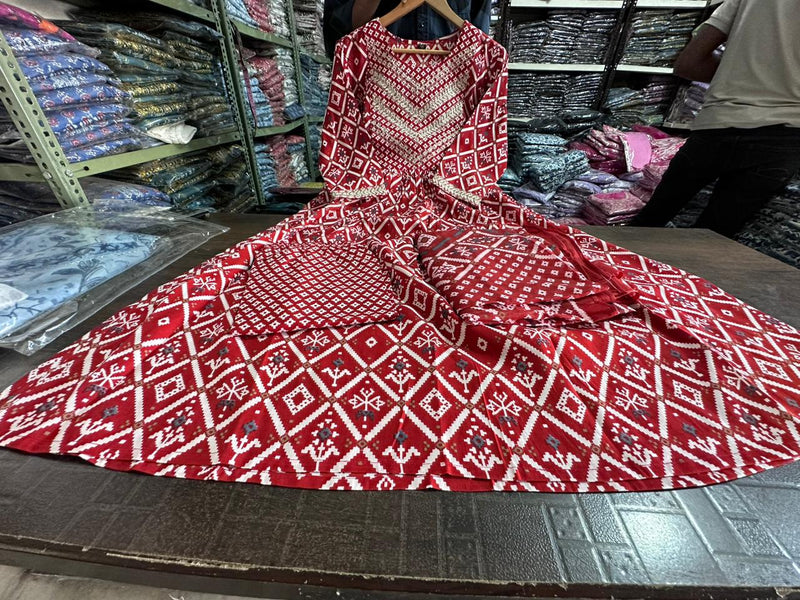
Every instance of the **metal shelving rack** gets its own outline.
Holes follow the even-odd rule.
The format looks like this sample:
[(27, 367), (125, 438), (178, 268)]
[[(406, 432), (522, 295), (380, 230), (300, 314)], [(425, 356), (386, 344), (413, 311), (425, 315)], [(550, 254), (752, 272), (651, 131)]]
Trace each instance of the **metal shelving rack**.
[[(300, 51), (291, 0), (287, 7), (290, 24), (291, 40), (264, 32), (229, 18), (223, 0), (211, 0), (212, 11), (205, 9), (185, 0), (146, 0), (149, 4), (170, 10), (213, 26), (222, 36), (220, 45), (225, 83), (232, 96), (236, 130), (224, 134), (196, 139), (187, 144), (179, 145), (169, 144), (72, 164), (67, 162), (62, 149), (47, 122), (35, 97), (27, 85), (23, 74), (4, 37), (0, 34), (0, 98), (14, 123), (22, 134), (36, 164), (0, 163), (0, 181), (35, 181), (48, 183), (62, 207), (87, 205), (88, 201), (79, 182), (82, 177), (100, 174), (163, 158), (171, 157), (235, 142), (241, 143), (244, 148), (256, 200), (260, 204), (265, 203), (254, 148), (254, 138), (275, 135), (302, 128), (306, 139), (306, 157), (311, 169), (312, 157), (308, 129), (309, 124), (317, 119), (306, 117), (280, 126), (266, 127), (251, 126), (246, 116), (248, 109), (245, 91), (238, 76), (238, 61), (234, 39), (234, 31), (251, 38), (292, 49), (299, 97), (302, 105), (304, 98), (300, 61)], [(91, 5), (91, 0), (66, 0), (78, 6)], [(329, 63), (327, 57), (309, 54), (315, 61)]]
[(638, 9), (666, 9), (707, 10), (710, 5), (709, 0), (509, 0), (503, 11), (500, 30), (504, 31), (504, 39), (508, 41), (511, 11), (518, 12), (522, 10), (553, 9), (616, 10), (620, 11), (620, 18), (612, 34), (613, 40), (604, 64), (533, 63), (509, 62), (509, 71), (557, 72), (572, 73), (603, 73), (604, 75), (599, 91), (592, 108), (599, 109), (605, 101), (615, 78), (618, 73), (632, 73), (669, 75), (673, 73), (672, 67), (658, 67), (639, 65), (621, 64), (634, 12)]

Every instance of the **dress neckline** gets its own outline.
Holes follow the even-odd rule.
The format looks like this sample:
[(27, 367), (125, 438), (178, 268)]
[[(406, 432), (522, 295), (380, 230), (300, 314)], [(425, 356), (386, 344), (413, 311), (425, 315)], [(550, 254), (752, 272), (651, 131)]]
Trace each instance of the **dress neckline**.
[[(415, 40), (403, 38), (396, 35), (380, 23), (379, 18), (375, 18), (369, 22), (378, 32), (382, 41), (387, 45), (387, 49), (391, 52), (391, 47), (401, 46), (402, 47), (414, 47), (420, 44), (424, 44), (427, 48), (448, 50), (449, 54), (439, 57), (436, 55), (423, 55), (427, 58), (439, 58), (440, 65), (449, 60), (451, 56), (458, 54), (464, 44), (465, 40), (469, 39), (468, 30), (475, 27), (466, 20), (463, 26), (459, 29), (442, 37), (428, 40)], [(396, 54), (398, 60), (407, 55)]]

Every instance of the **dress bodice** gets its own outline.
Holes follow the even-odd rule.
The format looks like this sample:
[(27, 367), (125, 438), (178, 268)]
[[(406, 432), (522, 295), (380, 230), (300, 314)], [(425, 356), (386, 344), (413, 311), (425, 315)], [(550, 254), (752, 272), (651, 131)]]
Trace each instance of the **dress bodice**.
[[(334, 197), (359, 197), (390, 193), (400, 180), (418, 187), (421, 182), (432, 183), (451, 195), (476, 205), (496, 183), (506, 166), (507, 148), (506, 116), (507, 54), (503, 47), (469, 23), (457, 32), (436, 40), (421, 42), (398, 38), (374, 20), (340, 41), (335, 56), (330, 97), (323, 130), (320, 166), (328, 193)], [(393, 47), (421, 45), (428, 48), (449, 50), (447, 55), (396, 53)]]

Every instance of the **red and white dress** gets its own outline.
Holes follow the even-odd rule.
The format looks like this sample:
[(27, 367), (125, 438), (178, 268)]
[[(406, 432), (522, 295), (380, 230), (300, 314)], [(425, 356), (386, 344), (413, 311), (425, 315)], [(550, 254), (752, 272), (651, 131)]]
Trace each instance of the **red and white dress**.
[(723, 482), (791, 462), (800, 456), (800, 333), (739, 301), (707, 281), (550, 222), (505, 197), (495, 184), (506, 165), (506, 52), (472, 25), (426, 46), (451, 50), (444, 56), (394, 53), (392, 47), (406, 44), (373, 21), (339, 42), (320, 158), (326, 189), (305, 211), (211, 259), (126, 308), (0, 394), (0, 445), (30, 452), (75, 455), (103, 467), (169, 476), (327, 489), (533, 490), (563, 492), (670, 489)]

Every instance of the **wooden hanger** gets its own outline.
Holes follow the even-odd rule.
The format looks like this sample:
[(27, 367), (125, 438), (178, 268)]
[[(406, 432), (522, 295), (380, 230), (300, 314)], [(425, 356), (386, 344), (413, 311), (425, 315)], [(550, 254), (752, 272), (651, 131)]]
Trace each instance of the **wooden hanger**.
[[(388, 26), (425, 4), (429, 6), (438, 14), (452, 23), (459, 29), (464, 26), (465, 21), (454, 12), (446, 0), (401, 0), (401, 3), (391, 11), (379, 19), (380, 24), (384, 27)], [(448, 50), (408, 47), (394, 47), (393, 51), (400, 53), (415, 54), (424, 54), (445, 55), (450, 54)]]

